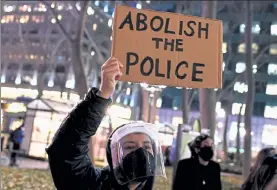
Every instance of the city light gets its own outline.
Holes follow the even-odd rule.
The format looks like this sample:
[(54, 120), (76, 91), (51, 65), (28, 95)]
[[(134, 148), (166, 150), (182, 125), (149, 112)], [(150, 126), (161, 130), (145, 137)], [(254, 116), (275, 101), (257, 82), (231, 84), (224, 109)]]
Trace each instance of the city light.
[(60, 20), (62, 19), (62, 15), (58, 15), (57, 17), (59, 21)]
[(95, 51), (91, 51), (91, 56), (94, 56), (95, 55)]
[(142, 7), (141, 3), (137, 3), (136, 6), (137, 9), (142, 9)]
[(109, 8), (108, 10), (108, 5), (105, 5), (104, 10), (104, 12), (108, 12)]
[(21, 84), (21, 75), (19, 75), (16, 77), (15, 84), (17, 85)]
[(148, 4), (149, 4), (152, 2), (148, 0), (145, 2)]
[(48, 83), (48, 87), (53, 87), (54, 85), (54, 81), (53, 80), (49, 80)]
[(1, 83), (5, 83), (6, 82), (6, 78), (4, 74), (1, 76)]
[(55, 24), (56, 23), (56, 19), (54, 18), (52, 18), (51, 21), (51, 23)]
[(95, 13), (94, 9), (91, 8), (93, 7), (88, 7), (87, 12), (88, 15), (93, 15)]
[(52, 9), (55, 8), (55, 3), (52, 3), (51, 6)]
[(99, 1), (95, 1), (95, 5), (98, 6), (99, 6)]
[(97, 29), (97, 24), (95, 24), (97, 23), (93, 24), (93, 31), (96, 31)]
[(14, 10), (13, 6), (9, 5), (5, 5), (4, 8), (4, 12), (12, 12)]
[(113, 26), (112, 25), (112, 19), (109, 19), (108, 24), (109, 27)]

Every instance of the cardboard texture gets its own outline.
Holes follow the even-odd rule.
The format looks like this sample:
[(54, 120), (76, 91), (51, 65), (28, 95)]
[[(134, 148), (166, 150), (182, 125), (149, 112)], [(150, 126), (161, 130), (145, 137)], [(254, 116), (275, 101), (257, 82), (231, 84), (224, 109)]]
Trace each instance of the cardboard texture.
[(222, 41), (223, 37), (222, 30), (222, 22), (218, 20), (177, 14), (174, 13), (160, 12), (148, 10), (141, 10), (125, 6), (116, 6), (113, 27), (113, 35), (112, 56), (116, 57), (124, 66), (122, 71), (123, 75), (120, 80), (123, 81), (145, 83), (156, 85), (161, 85), (185, 87), (196, 88), (221, 88), (222, 84)]

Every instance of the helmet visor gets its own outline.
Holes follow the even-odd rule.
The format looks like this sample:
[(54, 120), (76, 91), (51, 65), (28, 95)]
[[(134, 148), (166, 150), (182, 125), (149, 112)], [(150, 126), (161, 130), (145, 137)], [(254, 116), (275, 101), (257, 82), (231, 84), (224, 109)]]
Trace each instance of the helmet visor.
[(158, 138), (158, 132), (156, 126), (152, 124), (136, 122), (134, 123), (128, 124), (120, 128), (112, 135), (111, 139), (112, 165), (114, 172), (115, 177), (118, 183), (122, 185), (129, 183), (133, 181), (142, 182), (151, 177), (158, 176), (166, 177), (163, 156), (160, 144)]

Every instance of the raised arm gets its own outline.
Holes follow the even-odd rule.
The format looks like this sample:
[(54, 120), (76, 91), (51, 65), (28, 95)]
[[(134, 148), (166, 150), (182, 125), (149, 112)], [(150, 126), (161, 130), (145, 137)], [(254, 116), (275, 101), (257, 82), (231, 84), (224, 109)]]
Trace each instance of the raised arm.
[(84, 100), (75, 107), (68, 115), (63, 122), (60, 128), (55, 135), (52, 143), (47, 150), (51, 172), (55, 185), (59, 189), (73, 188), (80, 189), (88, 188), (88, 185), (97, 185), (97, 182), (100, 175), (100, 171), (94, 168), (88, 155), (88, 146), (89, 138), (94, 135), (105, 114), (105, 110), (111, 101), (96, 95), (98, 91), (97, 89), (92, 89)]
[(81, 190), (95, 187), (95, 190), (99, 185), (99, 179), (101, 175), (101, 171), (94, 168), (88, 155), (88, 146), (89, 138), (95, 134), (105, 114), (106, 109), (110, 105), (111, 101), (109, 98), (112, 94), (116, 84), (115, 79), (120, 73), (117, 61), (110, 59), (102, 66), (102, 81), (100, 91), (94, 88), (90, 90), (85, 99), (74, 108), (68, 115), (62, 123), (60, 128), (55, 135), (51, 144), (47, 150), (51, 172), (55, 185), (58, 190), (73, 189)]

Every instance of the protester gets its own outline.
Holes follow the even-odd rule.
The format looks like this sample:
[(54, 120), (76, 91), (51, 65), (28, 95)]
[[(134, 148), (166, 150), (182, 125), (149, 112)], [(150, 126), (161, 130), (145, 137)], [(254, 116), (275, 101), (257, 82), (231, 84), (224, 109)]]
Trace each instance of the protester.
[(221, 175), (220, 177), (221, 170), (219, 164), (211, 160), (213, 157), (213, 147), (214, 143), (210, 136), (203, 134), (194, 139), (193, 141), (188, 144), (191, 151), (191, 158), (182, 160), (178, 164), (178, 165), (174, 181), (173, 190), (221, 190)]
[(242, 188), (242, 190), (276, 190), (277, 188), (277, 155), (273, 155), (273, 156), (266, 157), (262, 164), (258, 166), (258, 167), (250, 179), (249, 177)]
[(170, 158), (171, 150), (172, 149), (171, 146), (168, 146), (165, 151), (165, 166), (171, 166), (171, 162)]
[(111, 103), (110, 98), (114, 92), (117, 80), (121, 75), (121, 71), (122, 64), (118, 62), (115, 58), (110, 58), (102, 67), (102, 76), (100, 90), (94, 88), (89, 91), (84, 100), (77, 105), (68, 115), (55, 135), (53, 141), (47, 150), (50, 168), (55, 185), (58, 190), (95, 190), (130, 190), (151, 190), (154, 182), (155, 175), (165, 176), (165, 171), (163, 157), (160, 145), (158, 141), (158, 134), (155, 127), (151, 124), (140, 122), (136, 122), (124, 125), (116, 129), (111, 135), (107, 144), (106, 155), (109, 166), (103, 169), (99, 169), (94, 167), (88, 155), (88, 146), (89, 138), (95, 134), (105, 114), (106, 109)]
[(9, 139), (9, 144), (11, 141), (12, 145), (12, 151), (11, 155), (10, 166), (18, 166), (17, 161), (17, 154), (20, 149), (20, 147), (24, 137), (24, 129), (23, 125), (25, 124), (22, 124), (22, 125), (13, 131), (11, 133)]
[(248, 190), (249, 188), (250, 190), (254, 183), (254, 179), (257, 171), (259, 169), (266, 158), (272, 156), (276, 154), (276, 150), (273, 148), (265, 148), (261, 150), (260, 151), (257, 156), (256, 159), (255, 163), (254, 163), (253, 167), (251, 167), (250, 173), (246, 181), (242, 186), (242, 189)]

